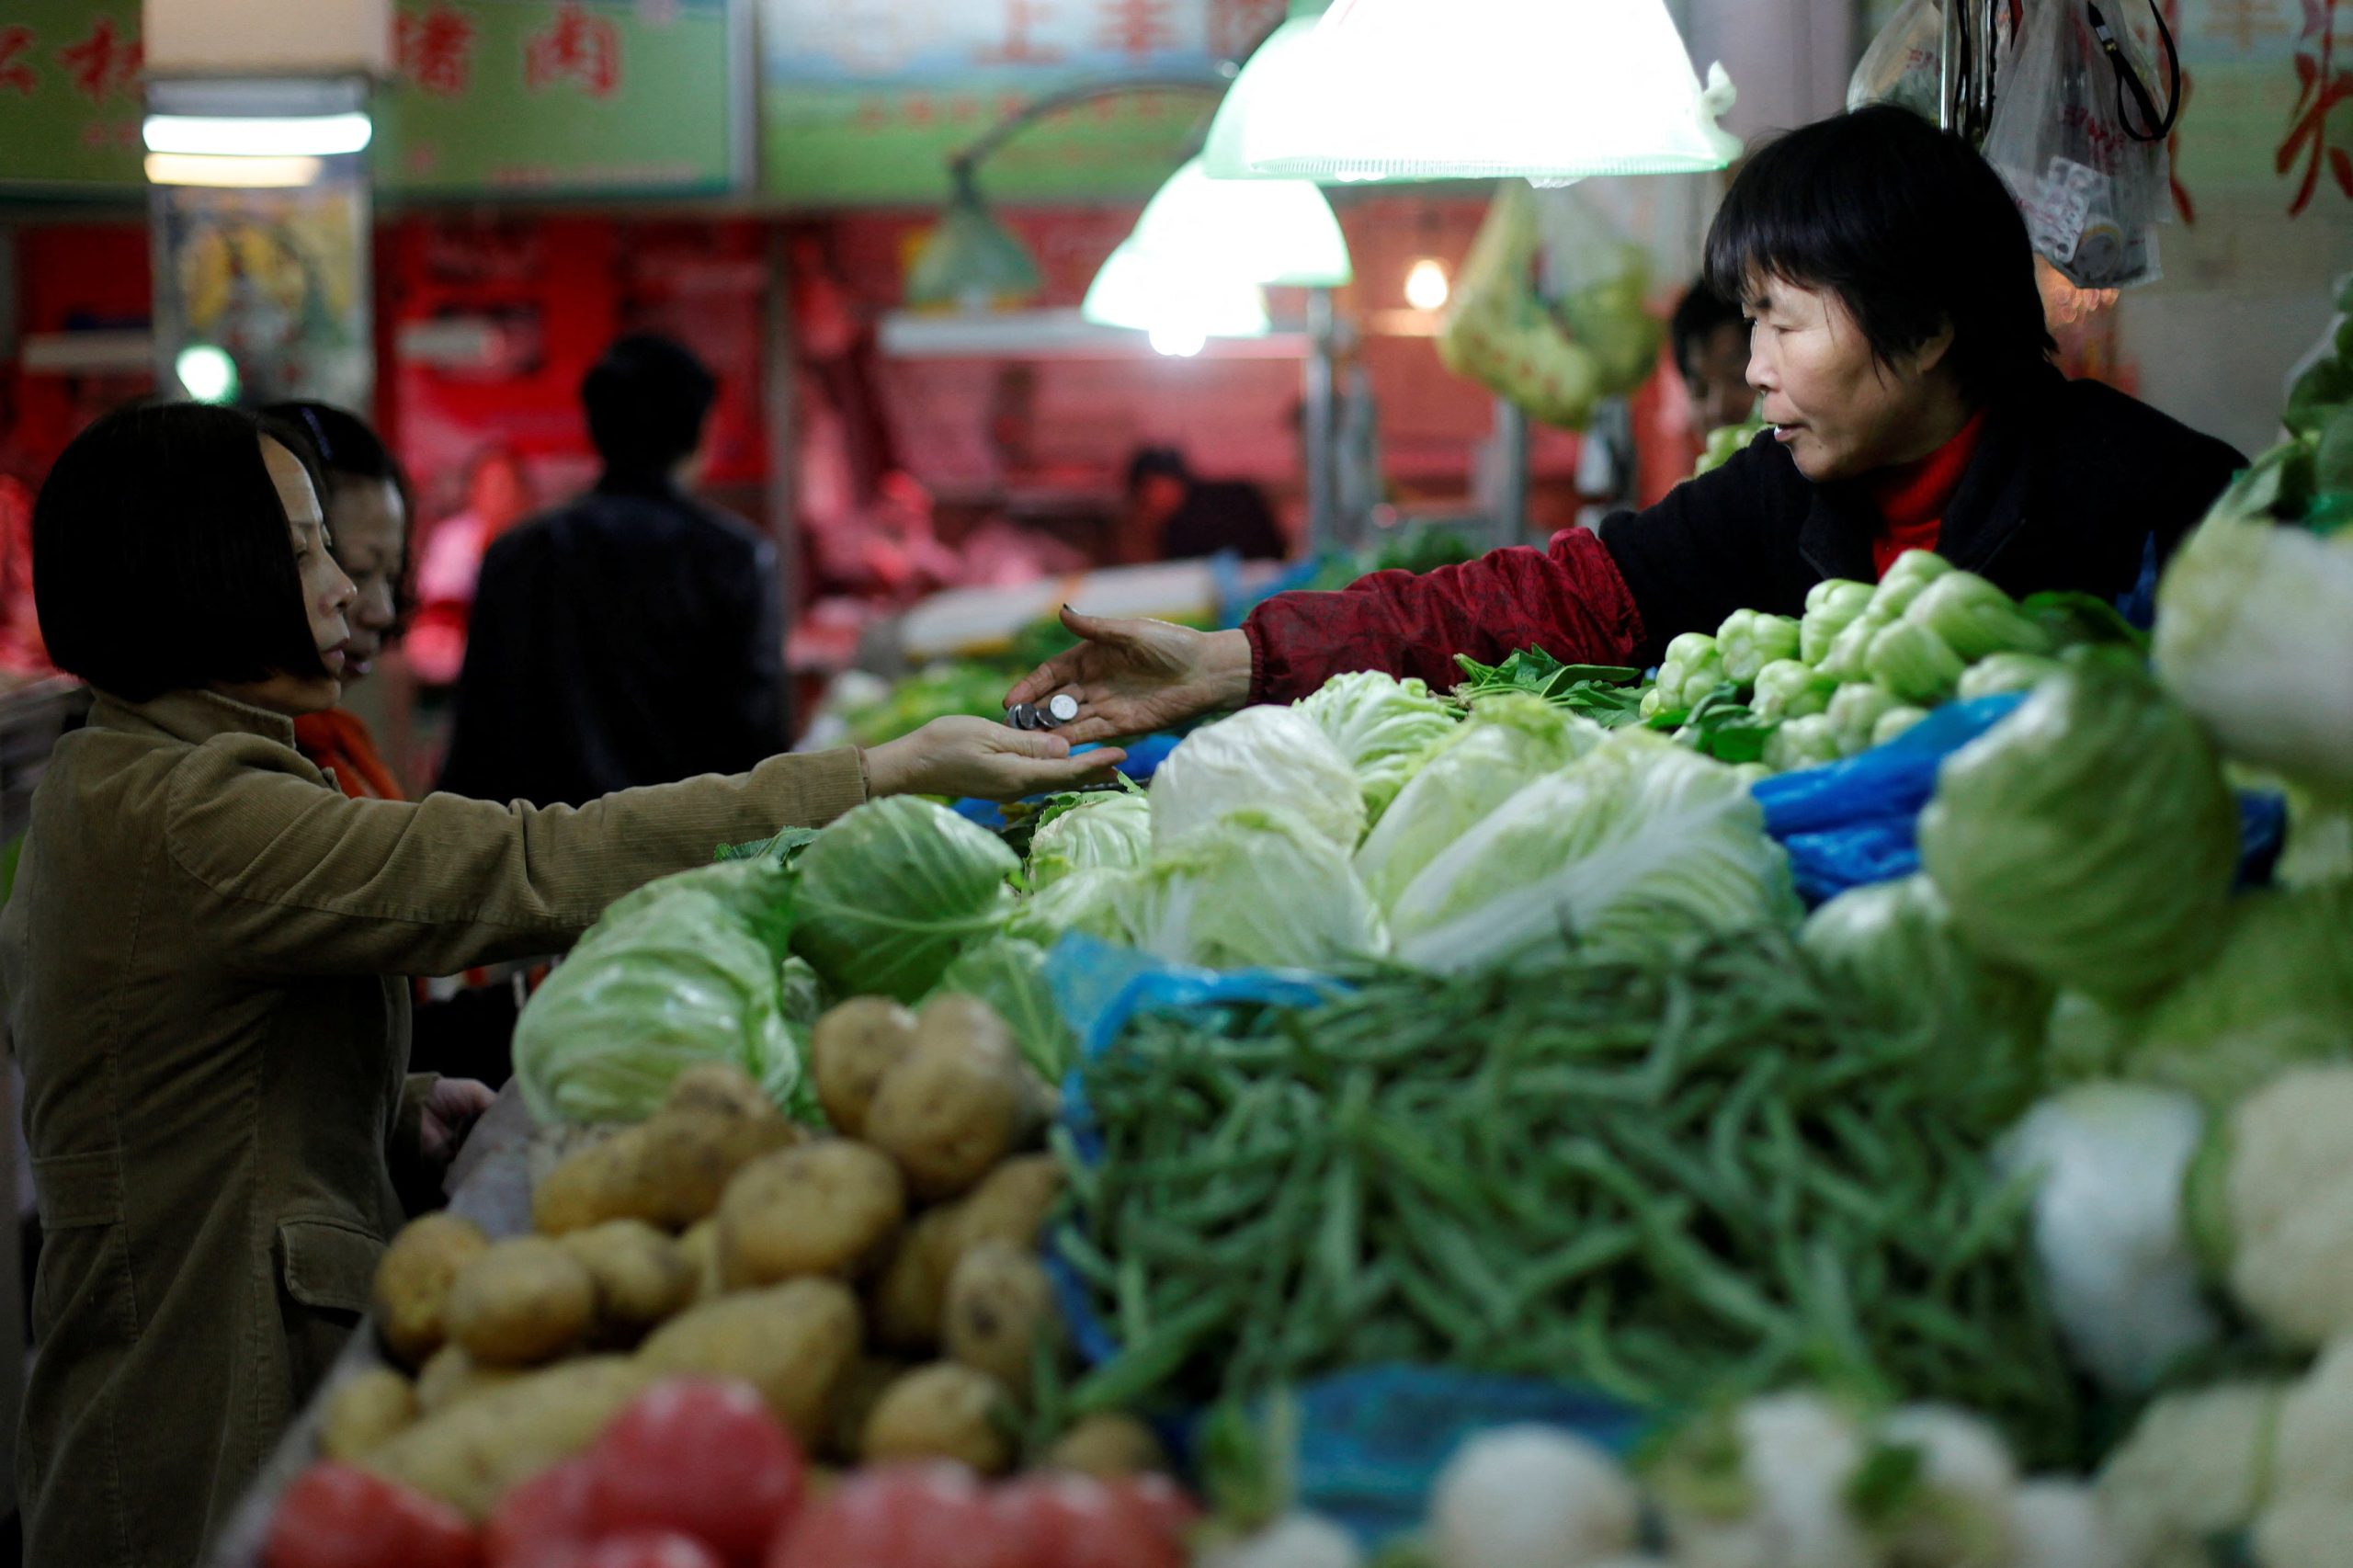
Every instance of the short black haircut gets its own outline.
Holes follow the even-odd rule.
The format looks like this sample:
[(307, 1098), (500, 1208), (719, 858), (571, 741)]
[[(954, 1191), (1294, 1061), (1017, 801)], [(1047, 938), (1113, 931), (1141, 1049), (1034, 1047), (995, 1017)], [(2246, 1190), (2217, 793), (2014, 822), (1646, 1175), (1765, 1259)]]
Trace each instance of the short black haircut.
[(278, 438), (308, 463), (299, 443), (254, 415), (223, 407), (176, 402), (124, 408), (100, 418), (64, 449), (40, 490), (33, 516), (34, 591), (42, 634), (54, 663), (101, 690), (132, 702), (216, 682), (256, 682), (276, 674), (328, 676), (312, 635), (290, 539), (290, 524), (263, 457), (262, 437)]
[(640, 475), (663, 474), (696, 450), (719, 389), (715, 377), (692, 353), (668, 337), (637, 333), (616, 340), (585, 378), (580, 391), (592, 441), (609, 470)]
[(1704, 278), (1695, 280), (1677, 305), (1670, 320), (1670, 337), (1676, 368), (1688, 378), (1711, 339), (1720, 331), (1732, 327), (1746, 334), (1746, 322), (1737, 300), (1719, 293)]
[(1949, 324), (1953, 333), (1949, 358), (1965, 397), (1982, 403), (2046, 362), (2056, 347), (2047, 329), (2025, 222), (2001, 177), (1961, 136), (1940, 130), (1907, 108), (1876, 104), (1789, 131), (1756, 152), (1733, 183), (1706, 240), (1706, 278), (1720, 294), (1746, 301), (1758, 278), (1774, 278), (1836, 293), (1883, 364), (1915, 351)]
[[(417, 517), (414, 494), (405, 471), (375, 430), (358, 415), (330, 404), (310, 401), (290, 401), (268, 405), (262, 411), (265, 420), (300, 440), (290, 444), (314, 472), (324, 475), (329, 489), (338, 482), (390, 483), (400, 497), (406, 524), (393, 583), (394, 624), (387, 634), (388, 640), (399, 639), (414, 608), (412, 572)], [(323, 489), (322, 497), (332, 517), (333, 497)]]
[(1142, 447), (1131, 455), (1127, 471), (1127, 491), (1131, 496), (1147, 479), (1156, 477), (1172, 478), (1188, 483), (1193, 478), (1188, 463), (1181, 451), (1172, 447)]

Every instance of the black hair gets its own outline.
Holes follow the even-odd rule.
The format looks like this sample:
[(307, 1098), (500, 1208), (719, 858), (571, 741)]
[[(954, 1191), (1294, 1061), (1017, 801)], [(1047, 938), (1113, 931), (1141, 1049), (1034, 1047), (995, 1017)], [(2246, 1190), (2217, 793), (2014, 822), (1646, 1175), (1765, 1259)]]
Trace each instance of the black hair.
[(1140, 448), (1131, 458), (1127, 472), (1127, 491), (1131, 495), (1148, 478), (1162, 477), (1189, 482), (1193, 476), (1183, 453), (1175, 448), (1163, 446)]
[(311, 632), (285, 509), (263, 458), (262, 437), (278, 438), (310, 467), (301, 444), (251, 413), (178, 402), (121, 409), (93, 423), (58, 459), (36, 501), (33, 531), (35, 599), (44, 641), (55, 664), (102, 690), (134, 702), (216, 682), (256, 682), (276, 674), (328, 676)]
[(592, 441), (610, 471), (640, 476), (663, 474), (693, 452), (700, 441), (705, 421), (717, 396), (718, 381), (699, 358), (674, 340), (655, 335), (637, 334), (615, 341), (584, 380), (580, 392)]
[(1704, 277), (1692, 283), (1672, 314), (1669, 330), (1676, 368), (1688, 378), (1711, 338), (1726, 327), (1740, 329), (1745, 341), (1746, 321), (1737, 301), (1716, 291)]
[(1755, 153), (1733, 182), (1707, 237), (1708, 283), (1725, 297), (1746, 301), (1759, 278), (1774, 278), (1837, 294), (1882, 364), (1915, 352), (1949, 324), (1953, 335), (1949, 358), (1965, 397), (1981, 403), (2043, 364), (2056, 348), (2045, 324), (2025, 222), (2001, 177), (1961, 136), (1939, 130), (1908, 108), (1877, 104), (1789, 131)]
[(417, 517), (413, 490), (405, 471), (375, 430), (358, 415), (330, 404), (309, 401), (292, 401), (270, 404), (262, 411), (265, 418), (301, 438), (293, 447), (328, 482), (321, 495), (332, 517), (332, 486), (338, 481), (391, 484), (401, 500), (404, 519), (401, 554), (392, 582), (394, 623), (386, 634), (388, 642), (400, 639), (414, 608), (412, 573)]

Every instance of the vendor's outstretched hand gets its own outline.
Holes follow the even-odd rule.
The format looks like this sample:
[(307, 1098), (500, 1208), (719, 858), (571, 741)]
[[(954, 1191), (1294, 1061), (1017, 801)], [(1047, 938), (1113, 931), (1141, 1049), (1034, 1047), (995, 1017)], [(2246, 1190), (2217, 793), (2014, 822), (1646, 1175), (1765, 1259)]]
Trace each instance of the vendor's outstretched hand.
[(1141, 619), (1097, 619), (1063, 608), (1063, 625), (1083, 640), (1079, 645), (1046, 662), (1012, 689), (1006, 703), (1042, 704), (1057, 693), (1073, 696), (1080, 705), (1077, 716), (1054, 733), (1075, 743), (1150, 733), (1210, 711), (1240, 706), (1248, 698), (1251, 653), (1245, 635), (1239, 631), (1207, 633), (1159, 620)]
[(870, 790), (873, 797), (906, 793), (1007, 800), (1069, 788), (1105, 778), (1126, 756), (1122, 750), (1108, 748), (1071, 756), (1072, 742), (1063, 733), (1020, 731), (990, 720), (962, 716), (937, 719), (908, 734), (866, 750)]

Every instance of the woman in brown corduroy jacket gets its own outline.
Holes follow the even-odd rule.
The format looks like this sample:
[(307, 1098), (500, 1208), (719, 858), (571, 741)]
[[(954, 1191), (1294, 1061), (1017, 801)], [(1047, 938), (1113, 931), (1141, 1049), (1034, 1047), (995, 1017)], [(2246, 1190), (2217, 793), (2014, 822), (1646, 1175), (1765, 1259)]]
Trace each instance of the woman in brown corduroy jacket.
[(1060, 740), (974, 720), (944, 721), (878, 748), (773, 757), (747, 774), (623, 792), (577, 809), (508, 807), (436, 794), (415, 803), (348, 799), (293, 748), (293, 717), (334, 706), (351, 585), (329, 556), (314, 481), (292, 450), (244, 414), (184, 404), (128, 410), (98, 422), (63, 454), (39, 499), (35, 524), (36, 599), (53, 656), (97, 692), (88, 726), (63, 741), (38, 791), (18, 877), (0, 926), (0, 980), (28, 1085), (25, 1115), (45, 1241), (32, 1304), (39, 1350), (27, 1397), (18, 1468), (29, 1562), (89, 1568), (174, 1568), (194, 1562), (359, 1318), (377, 1257), (400, 1217), (389, 1159), (453, 1140), (407, 1083), (407, 976), (563, 949), (617, 896), (656, 876), (708, 862), (716, 845), (827, 821), (872, 796), (901, 791), (1010, 796), (1059, 786), (1119, 759), (1115, 752), (1072, 759)]

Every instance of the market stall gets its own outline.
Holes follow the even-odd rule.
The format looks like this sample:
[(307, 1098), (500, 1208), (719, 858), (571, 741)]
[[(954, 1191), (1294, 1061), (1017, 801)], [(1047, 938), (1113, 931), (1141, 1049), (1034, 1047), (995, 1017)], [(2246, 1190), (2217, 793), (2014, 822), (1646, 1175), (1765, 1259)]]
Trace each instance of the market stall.
[(2353, 613), (2346, 364), (2332, 348), (2300, 381), (2279, 444), (2221, 499), (2156, 585), (2154, 636), (2085, 595), (2008, 596), (1926, 551), (1903, 556), (1876, 584), (1825, 582), (1798, 619), (1741, 612), (1645, 674), (1520, 653), (1444, 691), (1367, 673), (1194, 730), (1150, 781), (1030, 802), (993, 831), (921, 799), (869, 803), (825, 829), (741, 846), (618, 903), (524, 1013), (515, 1090), (450, 1214), (416, 1221), (386, 1255), (369, 1331), (290, 1446), (227, 1560), (290, 1568), (385, 1562), (995, 1564), (1844, 1565), (2321, 1564), (2340, 1551), (2347, 1490), (2343, 1114), (2353, 1102), (2353, 903), (2343, 797), (2353, 785), (2353, 664), (2326, 654)]

